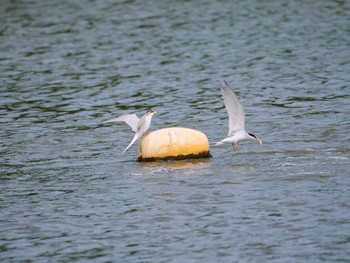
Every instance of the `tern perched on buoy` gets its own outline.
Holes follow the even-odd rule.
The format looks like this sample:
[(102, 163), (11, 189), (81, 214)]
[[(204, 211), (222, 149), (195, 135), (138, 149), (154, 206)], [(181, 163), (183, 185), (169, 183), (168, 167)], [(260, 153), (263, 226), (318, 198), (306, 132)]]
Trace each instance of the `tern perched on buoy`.
[(122, 115), (118, 117), (110, 119), (102, 123), (120, 122), (124, 122), (128, 124), (132, 129), (135, 133), (134, 137), (130, 143), (122, 153), (122, 155), (126, 151), (133, 145), (135, 141), (143, 136), (148, 130), (151, 124), (151, 120), (153, 116), (153, 115), (157, 114), (157, 112), (152, 110), (148, 110), (146, 114), (139, 119), (136, 114), (130, 114)]

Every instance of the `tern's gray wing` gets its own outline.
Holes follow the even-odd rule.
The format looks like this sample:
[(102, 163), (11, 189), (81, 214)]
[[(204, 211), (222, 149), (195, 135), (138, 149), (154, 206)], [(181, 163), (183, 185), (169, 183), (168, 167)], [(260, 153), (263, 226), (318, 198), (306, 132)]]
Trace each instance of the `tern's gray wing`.
[(150, 120), (148, 120), (148, 116), (151, 114), (147, 113), (145, 115), (141, 117), (137, 125), (137, 129), (136, 129), (141, 135), (149, 129), (150, 125)]
[(234, 92), (230, 86), (225, 80), (223, 85), (220, 83), (225, 105), (229, 118), (229, 129), (228, 136), (232, 136), (235, 133), (240, 130), (244, 130), (245, 128), (245, 115), (244, 110), (242, 106), (238, 100)]
[(135, 133), (134, 137), (130, 143), (122, 153), (123, 154), (129, 149), (140, 136), (138, 133)]
[(124, 115), (102, 122), (104, 123), (117, 122), (121, 121), (125, 122), (131, 127), (134, 132), (137, 132), (137, 128), (139, 120), (140, 120), (137, 116), (136, 114), (126, 114), (128, 115)]

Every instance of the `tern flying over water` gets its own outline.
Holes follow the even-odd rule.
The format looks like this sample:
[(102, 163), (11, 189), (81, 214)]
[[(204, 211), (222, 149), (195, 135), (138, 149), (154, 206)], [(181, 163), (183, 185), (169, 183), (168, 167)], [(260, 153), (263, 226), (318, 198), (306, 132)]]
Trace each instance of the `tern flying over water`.
[(235, 151), (239, 150), (237, 144), (239, 141), (248, 140), (255, 140), (261, 144), (262, 144), (262, 140), (253, 134), (245, 132), (245, 115), (244, 110), (242, 106), (238, 100), (234, 92), (228, 83), (224, 80), (224, 85), (220, 84), (225, 106), (228, 113), (229, 119), (229, 128), (228, 137), (216, 143), (215, 145), (232, 144), (234, 152)]
[(118, 122), (123, 121), (121, 122), (126, 122), (132, 129), (135, 133), (134, 137), (130, 143), (122, 153), (126, 153), (124, 152), (129, 149), (129, 148), (135, 141), (143, 136), (148, 130), (150, 126), (152, 117), (153, 115), (157, 114), (157, 112), (152, 110), (148, 110), (146, 114), (139, 119), (136, 114), (130, 114), (124, 115), (114, 118), (113, 118), (102, 123)]

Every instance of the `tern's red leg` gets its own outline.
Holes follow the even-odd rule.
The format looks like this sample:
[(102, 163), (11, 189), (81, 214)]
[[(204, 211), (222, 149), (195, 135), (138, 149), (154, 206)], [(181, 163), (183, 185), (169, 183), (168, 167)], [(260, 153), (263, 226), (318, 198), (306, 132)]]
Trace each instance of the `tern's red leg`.
[(236, 144), (232, 144), (233, 148), (233, 149), (235, 152), (239, 150), (238, 146)]
[(146, 135), (150, 134), (150, 130), (146, 130), (148, 131), (144, 132), (142, 136), (146, 136)]

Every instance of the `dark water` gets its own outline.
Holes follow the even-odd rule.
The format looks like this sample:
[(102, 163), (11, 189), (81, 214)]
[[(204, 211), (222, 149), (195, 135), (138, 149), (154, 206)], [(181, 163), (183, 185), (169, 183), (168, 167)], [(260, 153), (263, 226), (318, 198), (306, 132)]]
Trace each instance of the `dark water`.
[[(350, 146), (350, 19), (350, 5), (348, 1), (52, 1), (5, 1), (0, 3), (0, 223), (0, 262), (350, 262)], [(230, 147), (211, 149), (213, 159), (207, 160), (155, 163), (136, 163), (136, 144), (124, 155), (119, 155), (132, 139), (132, 133), (126, 125), (101, 125), (103, 121), (113, 116), (133, 112), (142, 115), (151, 107), (161, 113), (153, 118), (152, 129), (180, 126), (202, 130), (212, 143), (226, 137), (228, 122), (217, 81), (224, 79), (231, 83), (247, 111), (247, 130), (263, 138), (264, 145), (246, 142), (240, 144), (241, 152), (233, 153)]]

